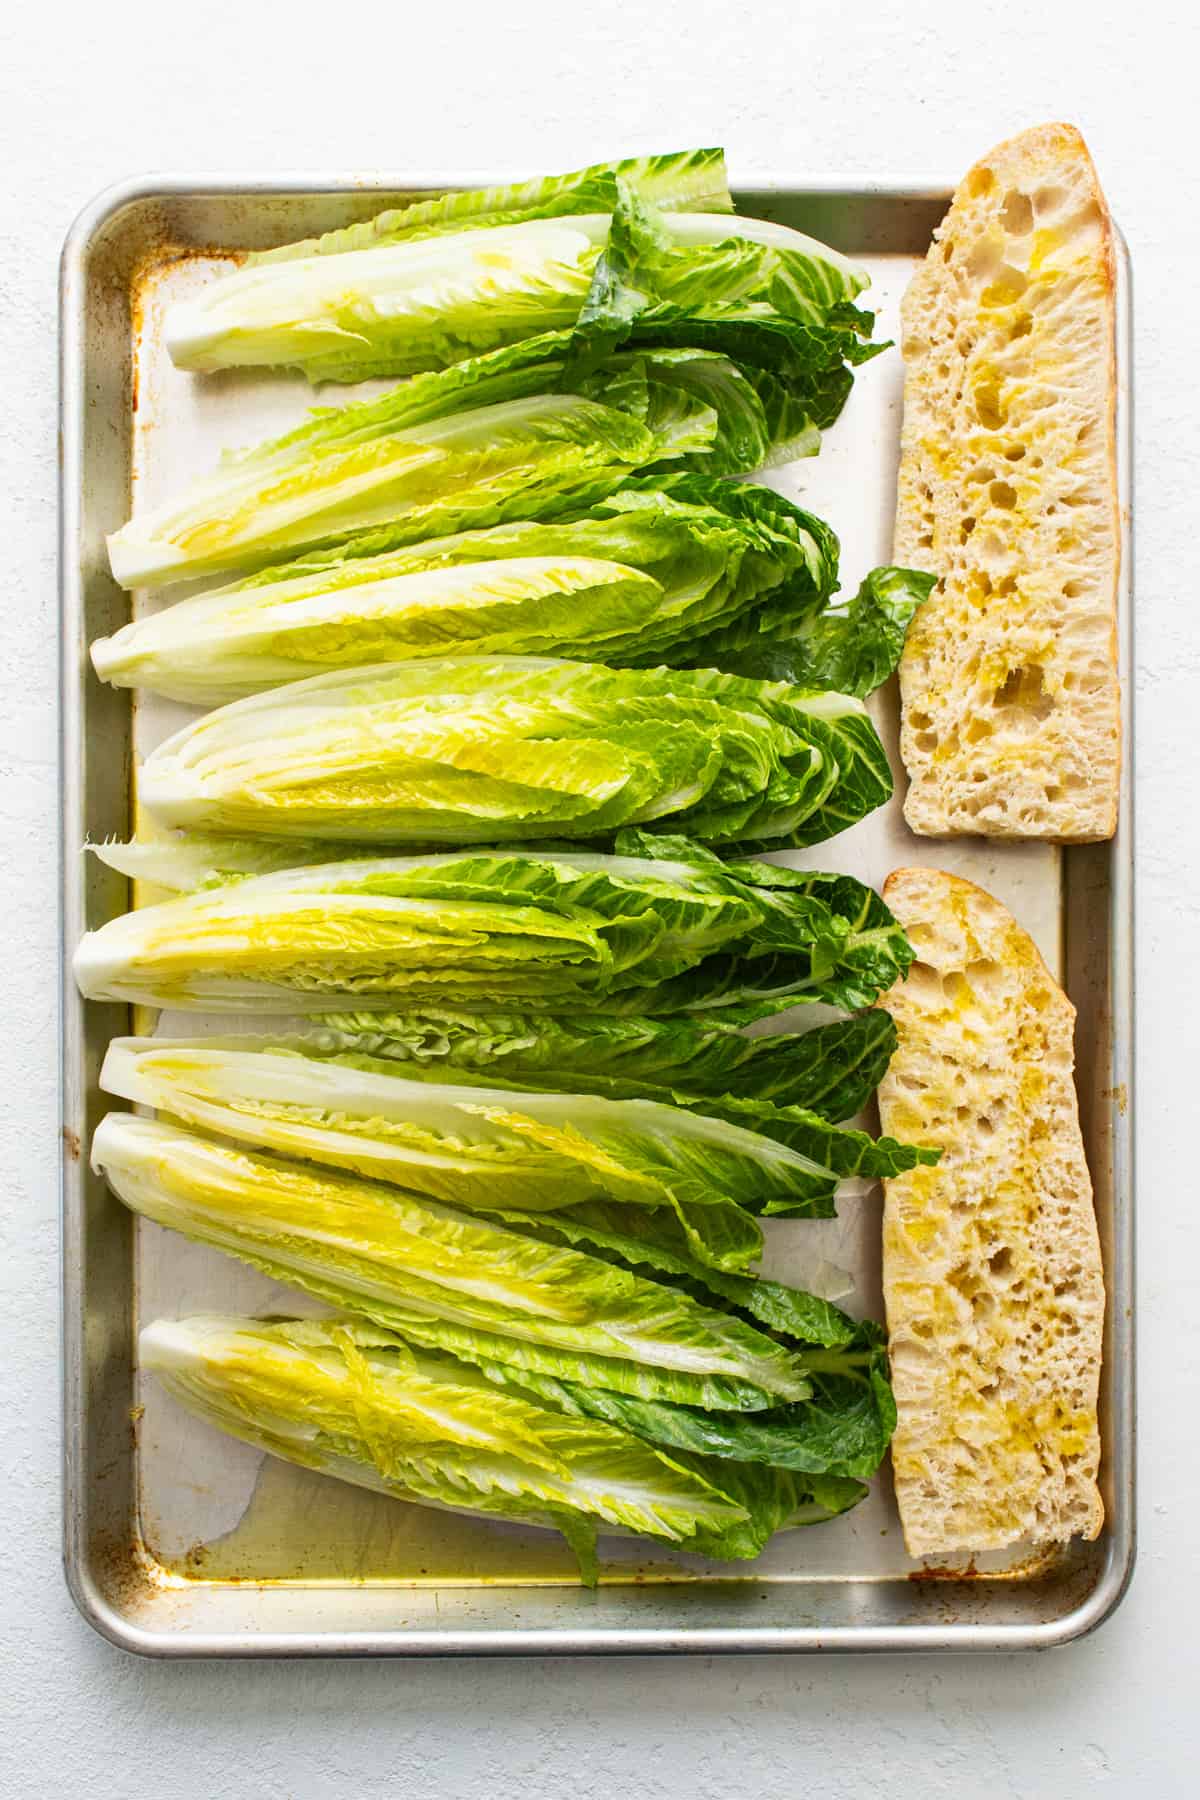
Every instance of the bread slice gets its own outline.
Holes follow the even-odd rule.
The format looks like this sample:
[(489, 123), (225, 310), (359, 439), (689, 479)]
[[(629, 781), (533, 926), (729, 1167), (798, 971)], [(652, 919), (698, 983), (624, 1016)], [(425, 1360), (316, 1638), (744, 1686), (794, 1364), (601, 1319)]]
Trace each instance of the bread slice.
[(913, 621), (901, 664), (902, 756), (911, 780), (904, 813), (914, 832), (932, 836), (975, 835), (1088, 842), (1112, 836), (1117, 818), (1121, 739), (1115, 613), (1121, 538), (1115, 474), (1114, 252), (1111, 222), (1086, 146), (1074, 127), (1052, 123), (1001, 144), (966, 176), (902, 302), (902, 346), (906, 369), (894, 561), (937, 573), (939, 585)]
[(1096, 1483), (1100, 1452), (1097, 1407), (1104, 1301), (1101, 1257), (1073, 1081), (1073, 1006), (1049, 974), (1032, 940), (997, 900), (967, 881), (937, 870), (912, 868), (893, 873), (883, 893), (917, 951), (913, 969), (882, 1001), (898, 1024), (898, 1047), (879, 1093), (884, 1131), (944, 1148), (942, 1162), (886, 1181), (883, 1276), (898, 1424), (893, 1444), (895, 1485), (908, 1551), (915, 1557), (981, 1552), (1025, 1541), (1040, 1546), (1098, 1534), (1105, 1514)]

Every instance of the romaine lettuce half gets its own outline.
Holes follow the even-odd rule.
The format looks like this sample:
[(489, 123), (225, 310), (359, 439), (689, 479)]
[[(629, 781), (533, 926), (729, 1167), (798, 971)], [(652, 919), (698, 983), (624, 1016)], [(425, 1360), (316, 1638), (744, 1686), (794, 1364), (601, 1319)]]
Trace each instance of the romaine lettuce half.
[(167, 347), (178, 366), (200, 371), (259, 363), (300, 367), (312, 380), (352, 381), (433, 368), (550, 330), (574, 327), (588, 344), (590, 360), (620, 345), (636, 322), (643, 340), (659, 323), (760, 315), (803, 324), (812, 336), (865, 328), (851, 304), (867, 281), (865, 272), (828, 247), (776, 223), (732, 217), (720, 153), (702, 152), (588, 169), (572, 176), (459, 195), (390, 211), (373, 221), (254, 258), (170, 310), (166, 326)]
[(519, 849), (321, 862), (319, 845), (310, 864), (225, 880), (238, 866), (261, 867), (235, 843), (226, 859), (214, 840), (151, 846), (106, 846), (101, 853), (117, 866), (172, 885), (216, 884), (115, 918), (83, 939), (74, 958), (76, 978), (86, 997), (167, 1006), (266, 1013), (410, 1012), (423, 1006), (644, 1015), (716, 1010), (740, 1023), (800, 1001), (819, 1001), (851, 1011), (870, 1005), (907, 972), (913, 956), (905, 935), (877, 893), (850, 877), (784, 869), (762, 862), (726, 864), (686, 840), (630, 834), (618, 841), (617, 854)]
[(844, 1478), (800, 1475), (657, 1450), (623, 1427), (544, 1403), (531, 1393), (502, 1389), (469, 1365), (421, 1351), (355, 1320), (283, 1321), (205, 1317), (153, 1323), (140, 1334), (139, 1360), (182, 1405), (238, 1438), (292, 1462), (407, 1501), (559, 1529), (576, 1553), (585, 1582), (597, 1581), (596, 1533), (638, 1533), (670, 1546), (721, 1558), (753, 1557), (777, 1527), (832, 1516), (862, 1497), (862, 1485)]
[(640, 483), (558, 521), (522, 520), (403, 548), (374, 550), (369, 538), (273, 566), (237, 584), (191, 598), (141, 618), (91, 646), (96, 672), (116, 685), (145, 687), (183, 701), (215, 705), (327, 669), (464, 652), (475, 654), (560, 654), (620, 665), (716, 662), (704, 647), (749, 614), (759, 637), (775, 646), (823, 608), (837, 585), (838, 540), (824, 523), (768, 489), (686, 473)]
[(829, 1216), (842, 1180), (887, 1177), (937, 1159), (935, 1153), (827, 1123), (813, 1113), (730, 1096), (682, 1105), (650, 1100), (409, 1080), (397, 1062), (327, 1052), (321, 1039), (292, 1034), (281, 1038), (114, 1039), (99, 1076), (102, 1089), (198, 1129), (385, 1181), (476, 1212), (552, 1210), (600, 1199), (675, 1213), (695, 1253), (735, 1268), (741, 1241), (761, 1242), (729, 1212), (730, 1203), (752, 1214)]
[(892, 779), (885, 752), (862, 701), (849, 696), (727, 676), (713, 670), (613, 670), (600, 664), (546, 658), (461, 656), (330, 672), (243, 700), (198, 719), (154, 750), (141, 767), (140, 797), (163, 824), (236, 834), (390, 844), (496, 844), (547, 836), (605, 838), (627, 825), (686, 832), (708, 843), (775, 848), (817, 842), (863, 817), (891, 795)]
[(377, 398), (315, 411), (291, 433), (232, 454), (181, 496), (134, 518), (107, 539), (112, 572), (121, 586), (153, 586), (227, 569), (249, 569), (373, 532), (391, 548), (512, 520), (547, 518), (605, 497), (636, 472), (656, 465), (701, 467), (709, 474), (745, 473), (773, 457), (815, 452), (820, 439), (806, 402), (769, 370), (735, 363), (717, 350), (686, 347), (622, 351), (585, 370), (572, 368), (572, 334), (553, 331), (413, 378)]
[(575, 321), (620, 193), (633, 193), (665, 215), (683, 209), (718, 215), (733, 212), (721, 149), (702, 149), (620, 160), (565, 174), (440, 195), (385, 210), (363, 222), (247, 257), (238, 270), (217, 278), (196, 297), (173, 305), (166, 319), (166, 345), (178, 367), (203, 371), (250, 363), (299, 366), (314, 380), (348, 380), (435, 366), (481, 349)]
[[(730, 1310), (588, 1254), (388, 1185), (257, 1153), (141, 1116), (112, 1112), (93, 1137), (92, 1162), (124, 1203), (143, 1216), (240, 1258), (330, 1304), (365, 1315), (386, 1328), (404, 1331), (411, 1319), (435, 1321), (555, 1353), (559, 1373), (565, 1356), (600, 1358), (606, 1386), (691, 1404), (757, 1408), (810, 1395), (802, 1354)], [(749, 1261), (750, 1249), (729, 1253)]]

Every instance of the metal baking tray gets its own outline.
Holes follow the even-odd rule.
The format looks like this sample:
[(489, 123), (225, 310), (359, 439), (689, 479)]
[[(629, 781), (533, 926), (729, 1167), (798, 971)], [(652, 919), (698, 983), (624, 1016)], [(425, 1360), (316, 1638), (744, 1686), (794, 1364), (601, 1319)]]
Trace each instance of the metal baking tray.
[[(793, 860), (841, 867), (878, 883), (894, 865), (916, 861), (951, 867), (999, 894), (1031, 929), (1078, 1007), (1077, 1054), (1081, 1110), (1103, 1245), (1109, 1297), (1102, 1388), (1104, 1531), (1097, 1543), (930, 1573), (905, 1557), (886, 1464), (869, 1500), (847, 1518), (778, 1539), (755, 1565), (721, 1566), (610, 1539), (598, 1591), (584, 1591), (553, 1534), (432, 1512), (364, 1492), (264, 1457), (178, 1412), (133, 1366), (137, 1325), (157, 1313), (287, 1307), (296, 1298), (214, 1253), (131, 1217), (87, 1169), (87, 1143), (106, 1105), (96, 1080), (107, 1039), (131, 1028), (126, 1008), (82, 1004), (63, 969), (64, 1565), (80, 1612), (116, 1645), (151, 1655), (594, 1653), (1042, 1647), (1074, 1638), (1104, 1620), (1122, 1597), (1134, 1556), (1131, 669), (1129, 270), (1121, 245), (1118, 294), (1119, 476), (1124, 532), (1120, 640), (1127, 739), (1120, 832), (1113, 844), (1077, 848), (915, 840), (905, 829), (898, 800), (839, 839)], [(126, 834), (135, 819), (136, 762), (180, 713), (101, 686), (87, 664), (87, 642), (125, 621), (130, 603), (108, 574), (103, 538), (138, 504), (150, 505), (229, 447), (291, 424), (313, 397), (300, 379), (247, 372), (198, 380), (173, 370), (161, 345), (162, 306), (237, 251), (301, 239), (429, 191), (500, 180), (504, 176), (151, 178), (107, 191), (82, 214), (65, 243), (61, 285), (63, 962), (81, 933), (127, 908), (125, 881), (79, 853), (84, 839)], [(739, 209), (806, 230), (869, 265), (881, 335), (896, 337), (898, 300), (951, 196), (944, 185), (828, 179), (764, 179), (740, 185)], [(830, 520), (843, 538), (843, 585), (889, 557), (903, 371), (896, 351), (861, 370), (849, 405), (818, 457), (772, 473), (771, 481)], [(825, 1249), (857, 1271), (860, 1308), (879, 1312), (879, 1198), (844, 1204), (842, 1220), (782, 1227), (771, 1248), (785, 1273), (788, 1230), (823, 1234)], [(886, 690), (876, 712), (896, 770), (896, 699)]]

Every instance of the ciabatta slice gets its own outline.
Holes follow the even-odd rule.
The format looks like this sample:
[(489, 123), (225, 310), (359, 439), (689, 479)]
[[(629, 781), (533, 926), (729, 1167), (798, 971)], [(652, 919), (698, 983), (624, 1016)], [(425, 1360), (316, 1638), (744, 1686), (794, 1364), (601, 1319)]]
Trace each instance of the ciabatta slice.
[(1073, 1082), (1073, 1007), (1049, 973), (1032, 940), (998, 901), (962, 878), (916, 867), (892, 874), (883, 895), (907, 932), (918, 956), (907, 979), (883, 999), (898, 1026), (898, 1047), (879, 1093), (883, 1129), (900, 1138), (944, 1146), (942, 1162), (886, 1181), (883, 1276), (898, 1424), (892, 1449), (895, 1485), (907, 1546), (914, 1557), (970, 1554), (1024, 1542), (1041, 1545), (1097, 1535), (1104, 1517), (1097, 1481), (1100, 1446), (1097, 1409), (1104, 1303), (1101, 1255)]
[(1092, 841), (1112, 836), (1117, 817), (1121, 738), (1115, 614), (1121, 540), (1115, 470), (1114, 252), (1110, 217), (1084, 141), (1073, 127), (1054, 123), (1027, 132), (999, 146), (968, 173), (902, 303), (902, 346), (906, 369), (894, 560), (937, 573), (939, 584), (912, 624), (900, 668), (902, 704), (901, 754), (910, 777), (905, 816), (916, 833)]

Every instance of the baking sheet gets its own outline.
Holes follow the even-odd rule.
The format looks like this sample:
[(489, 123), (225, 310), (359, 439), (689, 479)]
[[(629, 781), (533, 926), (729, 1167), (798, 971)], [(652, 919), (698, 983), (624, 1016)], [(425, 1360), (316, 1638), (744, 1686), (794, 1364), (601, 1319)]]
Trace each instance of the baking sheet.
[[(706, 1648), (805, 1647), (818, 1643), (1033, 1642), (1118, 1589), (1129, 1560), (1128, 1486), (1132, 1454), (1113, 1386), (1127, 1362), (1122, 1313), (1129, 1276), (1111, 1164), (1114, 1134), (1128, 1140), (1113, 1059), (1113, 1009), (1126, 971), (1108, 975), (1121, 934), (1128, 811), (1119, 845), (1081, 851), (965, 840), (939, 845), (907, 833), (898, 799), (829, 844), (779, 857), (798, 866), (834, 866), (879, 885), (891, 868), (916, 861), (954, 869), (998, 895), (1028, 927), (1081, 1008), (1081, 1089), (1114, 1305), (1104, 1432), (1110, 1515), (1105, 1540), (1045, 1559), (981, 1558), (968, 1582), (912, 1582), (885, 1467), (862, 1507), (816, 1530), (781, 1535), (754, 1565), (733, 1569), (631, 1540), (603, 1540), (600, 1596), (580, 1591), (572, 1556), (554, 1535), (499, 1522), (465, 1520), (389, 1500), (275, 1461), (193, 1419), (129, 1369), (129, 1346), (142, 1322), (185, 1312), (309, 1310), (292, 1291), (145, 1221), (120, 1221), (127, 1258), (109, 1256), (103, 1283), (83, 1267), (68, 1285), (68, 1342), (102, 1317), (117, 1349), (102, 1377), (110, 1423), (132, 1408), (135, 1426), (123, 1455), (122, 1523), (87, 1486), (86, 1459), (69, 1459), (69, 1542), (76, 1547), (75, 1586), (98, 1586), (96, 1550), (78, 1552), (81, 1518), (105, 1514), (107, 1552), (124, 1575), (121, 1605), (106, 1608), (103, 1627), (125, 1639), (146, 1629), (165, 1650), (260, 1648), (286, 1591), (295, 1650), (348, 1650), (383, 1619), (381, 1648), (613, 1648), (662, 1648), (662, 1632)], [(122, 309), (109, 290), (99, 323), (96, 270), (80, 269), (75, 324), (128, 363), (128, 388), (106, 420), (126, 459), (123, 484), (109, 443), (100, 530), (122, 522), (122, 487), (136, 508), (153, 506), (210, 466), (222, 450), (290, 427), (314, 398), (302, 378), (246, 372), (199, 379), (175, 371), (161, 344), (164, 308), (229, 265), (221, 250), (310, 233), (314, 209), (332, 222), (375, 209), (359, 194), (304, 201), (235, 190), (215, 196), (182, 185), (166, 208), (143, 201), (126, 250), (124, 344), (113, 329)], [(134, 791), (137, 761), (190, 714), (173, 703), (99, 695), (82, 666), (83, 641), (125, 616), (129, 601), (105, 581), (98, 539), (84, 525), (100, 443), (64, 473), (65, 555), (85, 554), (78, 618), (67, 608), (64, 641), (72, 688), (85, 682), (77, 750), (85, 779), (64, 827), (67, 926), (71, 925), (74, 845), (113, 807), (112, 739), (123, 730)], [(901, 361), (895, 351), (862, 368), (843, 416), (825, 438), (820, 455), (771, 472), (769, 483), (832, 522), (842, 541), (842, 586), (852, 592), (866, 569), (889, 560), (900, 417)], [(896, 337), (898, 300), (941, 207), (937, 195), (774, 187), (739, 197), (741, 208), (815, 229), (868, 266), (879, 337)], [(838, 1221), (775, 1223), (767, 1271), (786, 1276), (789, 1245), (801, 1239), (855, 1272), (854, 1310), (879, 1315), (879, 1194), (844, 1203)], [(68, 1128), (83, 1137), (104, 1106), (98, 1095), (71, 1116), (71, 1080), (101, 1052), (121, 1008), (88, 1008), (67, 1048)], [(893, 684), (871, 703), (896, 771), (896, 697)], [(90, 925), (124, 905), (121, 882), (94, 876)], [(97, 1393), (90, 1377), (73, 1391), (68, 1361), (68, 1437)], [(81, 1169), (67, 1157), (67, 1257)], [(201, 1615), (227, 1614), (224, 1632), (201, 1644)], [(337, 403), (388, 384), (325, 390), (320, 400)], [(324, 1615), (333, 1590), (350, 1625), (333, 1630)], [(182, 221), (200, 242), (194, 247), (174, 241)], [(89, 1204), (110, 1216), (116, 1204), (93, 1192)], [(135, 594), (137, 613), (165, 602)], [(164, 1030), (197, 1027), (167, 1015)], [(432, 1599), (432, 1622), (411, 1620)]]

